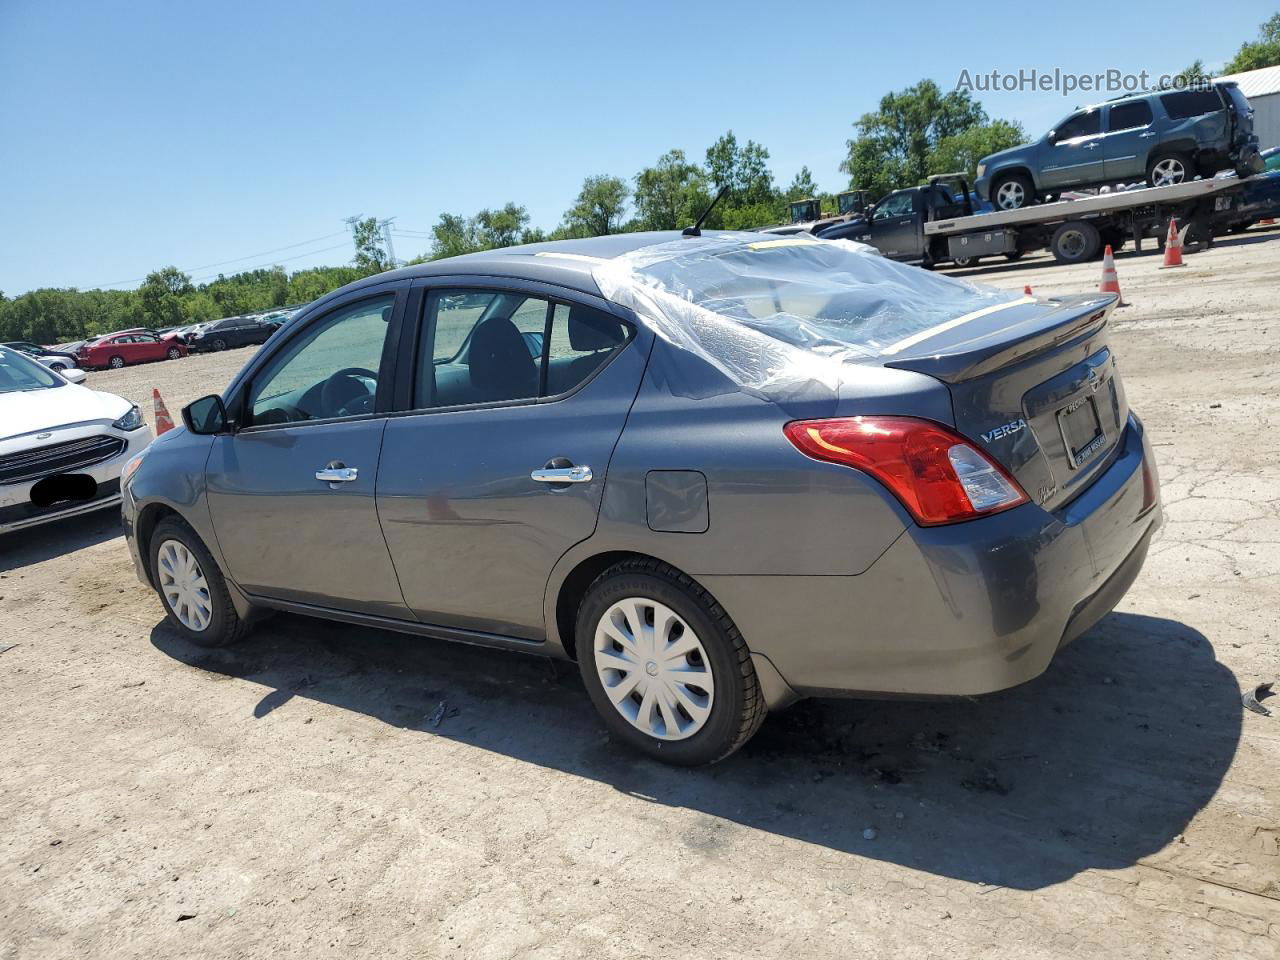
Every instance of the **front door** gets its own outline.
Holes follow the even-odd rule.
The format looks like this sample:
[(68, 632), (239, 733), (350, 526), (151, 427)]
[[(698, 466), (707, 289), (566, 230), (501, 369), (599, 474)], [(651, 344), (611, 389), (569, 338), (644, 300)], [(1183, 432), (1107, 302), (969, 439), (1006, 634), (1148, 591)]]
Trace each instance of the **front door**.
[(409, 618), (378, 522), (375, 495), (383, 436), (387, 423), (384, 411), (394, 353), (390, 348), (396, 292), (384, 292), (348, 302), (308, 322), (268, 356), (231, 404), (242, 422), (237, 433), (217, 437), (206, 466), (207, 497), (217, 538), (232, 578), (249, 594), (390, 617)]
[(899, 260), (914, 260), (921, 256), (921, 215), (918, 209), (918, 191), (913, 189), (890, 194), (876, 205), (871, 224), (871, 241), (886, 256)]
[(423, 622), (532, 640), (543, 638), (543, 595), (554, 563), (573, 545), (591, 535), (595, 527), (608, 464), (639, 386), (650, 340), (614, 315), (603, 302), (571, 304), (542, 294), (543, 287), (438, 289), (425, 299), (423, 344), (415, 361), (413, 413), (388, 421), (378, 479), (377, 508), (407, 604)]
[(1107, 133), (1104, 138), (1105, 177), (1108, 183), (1123, 183), (1145, 179), (1149, 153), (1157, 138), (1152, 108), (1144, 99), (1110, 105), (1106, 122)]
[(1100, 108), (1093, 108), (1074, 115), (1063, 121), (1053, 133), (1052, 142), (1044, 144), (1042, 148), (1041, 188), (1058, 188), (1081, 184), (1105, 182), (1104, 159), (1106, 151), (1103, 149)]

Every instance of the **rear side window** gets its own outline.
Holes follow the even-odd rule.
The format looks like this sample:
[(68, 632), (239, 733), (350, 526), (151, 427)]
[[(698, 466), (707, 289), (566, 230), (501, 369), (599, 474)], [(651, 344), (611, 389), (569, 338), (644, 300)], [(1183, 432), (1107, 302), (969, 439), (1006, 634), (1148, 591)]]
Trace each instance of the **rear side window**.
[(1174, 120), (1186, 119), (1214, 112), (1223, 109), (1223, 103), (1215, 89), (1180, 91), (1162, 95), (1160, 100), (1170, 118)]
[(448, 407), (535, 399), (566, 393), (590, 378), (629, 338), (629, 328), (612, 315), (584, 306), (558, 303), (516, 292), (445, 290), (432, 297), (428, 320), (434, 334), (430, 363), (420, 362), (415, 387), (415, 407)]
[(1096, 109), (1075, 115), (1062, 123), (1056, 132), (1056, 142), (1060, 143), (1081, 137), (1099, 134), (1101, 130), (1101, 113)]
[(1110, 131), (1118, 131), (1147, 126), (1153, 121), (1153, 115), (1150, 105), (1145, 101), (1136, 101), (1114, 105), (1110, 109), (1108, 126)]

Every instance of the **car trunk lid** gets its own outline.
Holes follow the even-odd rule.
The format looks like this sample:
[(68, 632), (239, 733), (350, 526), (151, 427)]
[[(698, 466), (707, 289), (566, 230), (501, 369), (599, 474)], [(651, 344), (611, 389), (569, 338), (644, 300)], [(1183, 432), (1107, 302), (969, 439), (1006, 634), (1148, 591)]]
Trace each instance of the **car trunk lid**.
[(957, 429), (1013, 475), (1031, 499), (1048, 509), (1059, 508), (1084, 489), (1109, 460), (1128, 419), (1128, 407), (1105, 329), (1117, 297), (1093, 294), (1044, 301), (1028, 298), (987, 308), (937, 326), (885, 348), (885, 365), (931, 375), (948, 384)]

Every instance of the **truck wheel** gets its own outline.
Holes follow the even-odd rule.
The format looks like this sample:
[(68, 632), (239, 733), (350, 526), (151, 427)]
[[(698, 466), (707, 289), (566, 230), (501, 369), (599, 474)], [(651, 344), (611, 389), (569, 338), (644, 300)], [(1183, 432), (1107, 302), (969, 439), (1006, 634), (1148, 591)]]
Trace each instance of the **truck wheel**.
[(1012, 173), (998, 177), (993, 183), (990, 194), (993, 205), (999, 210), (1015, 210), (1029, 205), (1036, 200), (1036, 190), (1029, 176), (1022, 173)]
[(1185, 154), (1176, 152), (1156, 154), (1148, 168), (1147, 183), (1153, 187), (1157, 187), (1175, 185), (1191, 179), (1192, 175), (1192, 165), (1190, 160)]
[(1093, 259), (1100, 249), (1101, 239), (1097, 230), (1092, 224), (1082, 221), (1073, 221), (1059, 226), (1051, 239), (1050, 248), (1056, 260), (1063, 263), (1081, 263)]
[(969, 256), (965, 257), (957, 257), (952, 259), (955, 266), (963, 268), (971, 267), (976, 265), (980, 262), (980, 258), (975, 256)]

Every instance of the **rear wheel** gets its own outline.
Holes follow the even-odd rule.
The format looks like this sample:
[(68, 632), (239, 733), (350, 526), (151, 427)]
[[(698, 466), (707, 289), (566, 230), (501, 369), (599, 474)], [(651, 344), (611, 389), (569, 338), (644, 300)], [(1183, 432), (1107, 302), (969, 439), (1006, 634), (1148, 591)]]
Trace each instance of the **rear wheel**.
[(1148, 168), (1147, 179), (1148, 184), (1153, 187), (1169, 186), (1181, 183), (1191, 179), (1193, 175), (1191, 161), (1185, 154), (1174, 152), (1155, 155)]
[(737, 750), (759, 729), (767, 710), (746, 644), (727, 613), (693, 579), (656, 560), (631, 560), (615, 565), (595, 580), (580, 605), (576, 625), (576, 650), (585, 687), (611, 735), (651, 757), (673, 764), (691, 766), (716, 762)]
[(247, 625), (238, 616), (218, 566), (198, 535), (184, 521), (171, 517), (160, 522), (153, 532), (150, 544), (152, 580), (165, 608), (168, 622), (190, 642), (203, 647), (221, 647), (234, 643), (244, 635)]
[(109, 366), (113, 369), (120, 369), (125, 365), (125, 361), (123, 357), (116, 355), (118, 356), (112, 356), (109, 360)]
[(997, 210), (1015, 210), (1029, 205), (1036, 200), (1036, 190), (1030, 177), (1022, 173), (1013, 173), (1000, 176), (994, 180), (991, 191), (991, 201)]
[(1079, 263), (1094, 259), (1100, 248), (1100, 237), (1098, 231), (1093, 225), (1083, 221), (1076, 221), (1060, 225), (1055, 232), (1050, 243), (1051, 252), (1060, 263)]

